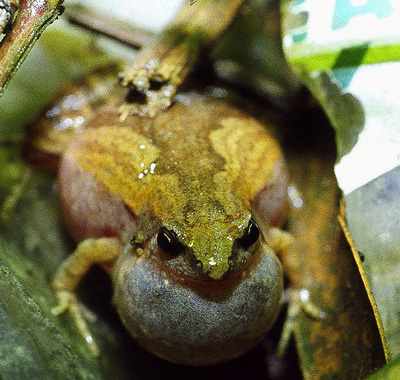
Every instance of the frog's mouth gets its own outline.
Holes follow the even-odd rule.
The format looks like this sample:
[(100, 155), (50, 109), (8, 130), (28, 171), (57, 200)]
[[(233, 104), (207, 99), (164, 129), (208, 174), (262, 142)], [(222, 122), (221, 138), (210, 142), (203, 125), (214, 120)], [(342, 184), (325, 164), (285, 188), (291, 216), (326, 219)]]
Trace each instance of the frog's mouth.
[(194, 291), (208, 298), (212, 297), (214, 300), (226, 298), (234, 289), (237, 286), (250, 275), (256, 269), (261, 257), (261, 250), (259, 250), (251, 255), (247, 261), (241, 266), (240, 270), (234, 270), (234, 268), (230, 267), (229, 271), (225, 273), (223, 277), (219, 279), (214, 279), (208, 276), (208, 281), (204, 281), (194, 280), (190, 278), (185, 279), (183, 283)]
[(236, 276), (242, 275), (242, 273), (248, 265), (252, 258), (256, 253), (261, 251), (261, 246), (259, 241), (251, 247), (246, 249), (241, 247), (236, 243), (233, 244), (231, 254), (228, 258), (222, 257), (222, 258), (217, 255), (209, 254), (201, 261), (199, 260), (197, 256), (192, 253), (189, 259), (192, 263), (192, 266), (196, 268), (198, 275), (203, 282), (218, 282), (225, 281)]

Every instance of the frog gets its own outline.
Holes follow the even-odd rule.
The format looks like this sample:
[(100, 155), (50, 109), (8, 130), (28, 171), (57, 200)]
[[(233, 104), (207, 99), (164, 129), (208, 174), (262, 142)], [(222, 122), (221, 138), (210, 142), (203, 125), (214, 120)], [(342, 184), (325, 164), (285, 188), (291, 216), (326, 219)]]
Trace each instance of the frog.
[(169, 109), (152, 118), (134, 114), (121, 119), (117, 104), (118, 95), (99, 101), (108, 86), (98, 85), (102, 74), (96, 79), (65, 87), (31, 130), (27, 157), (32, 161), (57, 170), (60, 201), (66, 224), (77, 245), (76, 250), (64, 260), (54, 278), (53, 285), (58, 304), (51, 311), (57, 315), (68, 310), (94, 356), (101, 354), (88, 326), (88, 314), (75, 293), (78, 284), (94, 264), (101, 266), (111, 277), (113, 292), (112, 302), (125, 328), (138, 343), (155, 355), (175, 363), (194, 366), (215, 364), (235, 358), (248, 351), (263, 339), (275, 321), (281, 308), (283, 288), (282, 266), (276, 253), (291, 243), (289, 235), (280, 228), (286, 217), (288, 175), (284, 155), (278, 142), (266, 126), (248, 113), (224, 99), (219, 99), (197, 91), (182, 92), (175, 96)]

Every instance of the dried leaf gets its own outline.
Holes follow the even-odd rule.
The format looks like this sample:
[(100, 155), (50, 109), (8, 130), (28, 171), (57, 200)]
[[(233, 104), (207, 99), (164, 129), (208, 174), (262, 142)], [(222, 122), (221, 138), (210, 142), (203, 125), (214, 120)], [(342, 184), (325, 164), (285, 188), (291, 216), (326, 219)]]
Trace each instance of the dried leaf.
[(352, 255), (342, 236), (336, 219), (338, 212), (338, 189), (333, 173), (333, 163), (322, 148), (323, 156), (297, 156), (291, 166), (292, 178), (302, 197), (303, 206), (292, 208), (289, 229), (294, 235), (296, 241), (291, 250), (282, 258), (290, 283), (290, 287), (309, 290), (310, 301), (326, 315), (322, 318), (313, 318), (303, 310), (295, 317), (294, 334), (305, 379), (314, 378), (335, 379), (340, 378), (363, 379), (386, 362), (379, 333), (371, 306)]

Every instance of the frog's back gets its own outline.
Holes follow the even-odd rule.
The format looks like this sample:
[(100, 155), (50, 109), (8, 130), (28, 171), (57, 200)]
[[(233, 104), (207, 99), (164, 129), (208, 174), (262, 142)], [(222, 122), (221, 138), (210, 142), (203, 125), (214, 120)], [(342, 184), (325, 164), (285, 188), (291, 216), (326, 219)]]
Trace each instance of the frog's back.
[(188, 200), (197, 200), (202, 193), (218, 200), (226, 210), (234, 212), (239, 198), (242, 203), (240, 207), (248, 207), (249, 202), (265, 186), (265, 182), (273, 173), (277, 165), (283, 158), (278, 145), (263, 126), (252, 118), (222, 101), (197, 95), (184, 95), (168, 111), (159, 115), (152, 119), (135, 116), (119, 121), (117, 111), (113, 114), (102, 114), (91, 122), (90, 127), (73, 142), (68, 150), (67, 154), (73, 157), (85, 171), (90, 172), (110, 193), (122, 198), (126, 205), (136, 214), (147, 204), (151, 205), (153, 214), (163, 221), (178, 220), (182, 217)]

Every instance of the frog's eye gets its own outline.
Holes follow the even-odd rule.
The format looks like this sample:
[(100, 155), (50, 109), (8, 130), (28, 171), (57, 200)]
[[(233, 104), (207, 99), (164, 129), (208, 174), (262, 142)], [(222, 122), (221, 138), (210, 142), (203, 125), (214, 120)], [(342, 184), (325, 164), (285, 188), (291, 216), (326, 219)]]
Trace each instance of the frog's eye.
[(172, 256), (176, 256), (183, 252), (185, 247), (178, 239), (174, 232), (164, 227), (161, 227), (158, 233), (157, 238), (157, 243), (160, 248), (166, 253)]
[(240, 244), (239, 245), (246, 249), (253, 245), (255, 243), (256, 243), (260, 235), (260, 231), (258, 225), (253, 218), (251, 218), (247, 227), (244, 232), (244, 234), (236, 241)]

